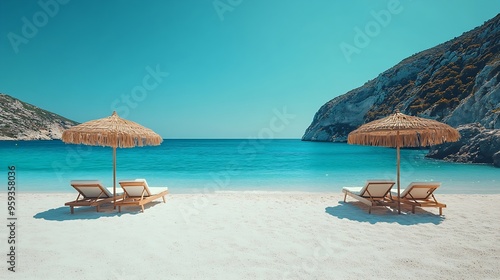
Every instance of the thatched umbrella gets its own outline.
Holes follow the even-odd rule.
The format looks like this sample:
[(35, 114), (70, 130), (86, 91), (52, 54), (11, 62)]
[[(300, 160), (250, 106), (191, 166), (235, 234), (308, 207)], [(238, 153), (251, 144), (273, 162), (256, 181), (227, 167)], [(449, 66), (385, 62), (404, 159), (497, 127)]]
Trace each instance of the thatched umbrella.
[(397, 151), (397, 180), (398, 202), (398, 213), (400, 213), (400, 147), (409, 147), (428, 146), (440, 144), (446, 142), (452, 142), (456, 141), (461, 137), (457, 130), (446, 124), (434, 120), (411, 116), (406, 115), (396, 110), (394, 114), (365, 124), (353, 131), (348, 136), (348, 143), (365, 145), (391, 147), (396, 147)]
[(134, 122), (123, 119), (114, 112), (110, 117), (89, 121), (70, 128), (64, 131), (62, 135), (62, 141), (66, 143), (81, 144), (96, 146), (107, 146), (113, 148), (113, 195), (116, 196), (116, 148), (129, 148), (139, 146), (147, 146), (160, 145), (163, 140), (160, 136), (150, 129), (144, 127)]

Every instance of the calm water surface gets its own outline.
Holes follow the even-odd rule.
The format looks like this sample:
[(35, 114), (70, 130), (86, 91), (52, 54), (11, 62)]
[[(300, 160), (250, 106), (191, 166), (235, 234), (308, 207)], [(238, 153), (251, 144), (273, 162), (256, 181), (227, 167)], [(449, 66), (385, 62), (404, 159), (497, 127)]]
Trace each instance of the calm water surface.
[[(333, 143), (305, 142), (298, 140), (235, 140), (172, 140), (166, 139), (161, 146), (123, 149), (117, 149), (117, 179), (146, 178), (151, 185), (168, 186), (172, 193), (181, 193), (246, 190), (267, 191), (294, 191), (339, 192), (343, 186), (360, 186), (368, 179), (396, 179), (396, 149)], [(7, 174), (7, 166), (16, 165), (18, 180), (18, 191), (49, 191), (74, 192), (68, 182), (73, 179), (98, 179), (108, 186), (112, 186), (112, 148), (65, 144), (60, 141), (0, 141), (0, 160), (4, 169), (5, 182)], [(401, 150), (401, 182), (403, 187), (412, 181), (438, 181), (443, 183), (439, 193), (500, 193), (500, 169), (487, 165), (456, 164), (424, 158), (427, 150)]]

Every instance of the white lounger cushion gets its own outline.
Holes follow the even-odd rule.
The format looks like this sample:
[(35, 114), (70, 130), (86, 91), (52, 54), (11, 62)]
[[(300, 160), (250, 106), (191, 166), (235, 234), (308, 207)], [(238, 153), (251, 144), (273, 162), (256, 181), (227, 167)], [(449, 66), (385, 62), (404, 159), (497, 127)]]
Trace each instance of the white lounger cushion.
[[(426, 199), (429, 195), (429, 190), (440, 187), (441, 183), (439, 182), (413, 182), (409, 184), (407, 188), (403, 189), (400, 190), (400, 197), (402, 198), (406, 197), (411, 191), (411, 197), (415, 199)], [(430, 188), (414, 188), (414, 186), (427, 186)], [(397, 190), (391, 190), (391, 193), (397, 196)]]
[[(143, 195), (146, 197), (155, 194), (150, 191), (153, 190), (157, 190), (159, 194), (159, 192), (163, 191), (168, 190), (168, 188), (161, 188), (161, 191), (160, 190), (160, 188), (150, 188), (146, 180), (147, 179), (130, 179), (126, 180), (120, 180), (119, 182), (123, 189), (127, 192), (129, 196), (135, 197), (139, 197), (142, 195), (143, 189), (147, 192)], [(143, 188), (137, 186), (141, 186), (145, 188)]]
[[(95, 198), (99, 197), (104, 198), (109, 197), (113, 197), (113, 194), (106, 188), (105, 188), (99, 180), (72, 180), (70, 183), (73, 187), (77, 189), (86, 197), (91, 198)], [(101, 193), (104, 192), (104, 194)]]
[(369, 196), (369, 195), (366, 191), (368, 187), (372, 197), (382, 197), (386, 195), (387, 193), (388, 188), (389, 188), (394, 185), (395, 181), (381, 180), (368, 180), (365, 185), (364, 187), (344, 187), (343, 189), (360, 196)]

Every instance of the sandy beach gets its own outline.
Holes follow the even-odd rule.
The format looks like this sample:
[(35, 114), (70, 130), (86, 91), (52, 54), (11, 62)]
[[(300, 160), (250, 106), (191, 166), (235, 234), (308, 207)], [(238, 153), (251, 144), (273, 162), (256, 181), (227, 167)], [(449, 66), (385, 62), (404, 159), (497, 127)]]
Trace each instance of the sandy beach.
[[(288, 279), (418, 279), (427, 278), (450, 279), (500, 279), (500, 225), (498, 221), (500, 195), (465, 195), (437, 194), (438, 198), (448, 206), (439, 217), (437, 209), (427, 208), (412, 215), (406, 208), (401, 216), (384, 208), (377, 208), (369, 215), (365, 206), (348, 199), (348, 203), (343, 203), (342, 193), (231, 192), (205, 194), (168, 194), (166, 204), (160, 202), (149, 204), (144, 214), (139, 212), (139, 208), (127, 207), (120, 213), (107, 206), (98, 213), (92, 208), (77, 208), (72, 216), (64, 203), (75, 198), (73, 193), (19, 193), (16, 227), (16, 265), (14, 273), (7, 270), (8, 227), (2, 225), (0, 233), (3, 237), (1, 274), (11, 279)], [(1, 193), (1, 199), (6, 205), (6, 193)], [(1, 211), (5, 223), (7, 211)]]

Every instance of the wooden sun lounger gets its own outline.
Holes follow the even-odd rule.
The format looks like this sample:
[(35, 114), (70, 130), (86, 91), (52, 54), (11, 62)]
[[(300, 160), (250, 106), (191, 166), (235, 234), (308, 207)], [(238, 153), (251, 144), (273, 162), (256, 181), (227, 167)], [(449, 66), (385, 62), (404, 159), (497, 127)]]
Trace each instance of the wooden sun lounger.
[[(412, 207), (412, 213), (415, 213), (415, 207), (435, 207), (439, 208), (439, 215), (442, 215), (442, 208), (446, 208), (446, 204), (438, 202), (433, 193), (436, 189), (440, 187), (441, 183), (437, 182), (412, 182), (407, 188), (402, 191), (400, 195), (401, 203), (411, 205)], [(393, 190), (393, 195), (395, 194)]]
[(141, 206), (142, 213), (144, 210), (144, 205), (157, 199), (161, 197), (165, 204), (165, 195), (168, 194), (168, 188), (161, 192), (156, 194), (152, 194), (147, 183), (145, 179), (137, 179), (133, 180), (123, 180), (118, 182), (122, 188), (124, 192), (124, 198), (116, 203), (119, 209), (119, 212), (121, 212), (121, 206), (134, 205)]
[(371, 214), (372, 207), (377, 206), (393, 206), (394, 202), (392, 199), (390, 192), (391, 189), (395, 183), (394, 181), (376, 180), (368, 180), (364, 187), (344, 187), (342, 191), (343, 191), (344, 195), (344, 203), (348, 195), (369, 206), (369, 213)]
[[(64, 206), (70, 206), (71, 214), (74, 214), (74, 207), (79, 206), (89, 206), (96, 207), (96, 211), (99, 212), (99, 208), (102, 204), (107, 203), (112, 203), (114, 200), (113, 194), (112, 194), (102, 185), (100, 181), (96, 180), (72, 180), (70, 183), (79, 193), (77, 197), (74, 201), (66, 202)], [(115, 196), (117, 200), (122, 198), (123, 194)]]

